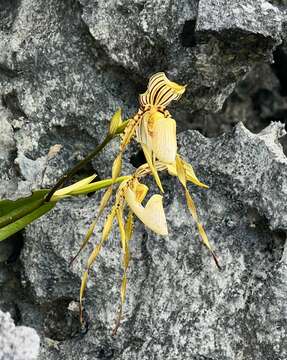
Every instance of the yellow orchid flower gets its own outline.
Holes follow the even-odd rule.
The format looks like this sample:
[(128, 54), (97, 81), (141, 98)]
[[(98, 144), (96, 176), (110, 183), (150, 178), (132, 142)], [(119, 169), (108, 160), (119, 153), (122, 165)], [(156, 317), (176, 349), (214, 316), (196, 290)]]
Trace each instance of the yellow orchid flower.
[[(171, 117), (170, 113), (165, 109), (173, 100), (177, 100), (181, 97), (185, 90), (186, 86), (178, 84), (169, 80), (163, 72), (159, 72), (150, 78), (147, 91), (139, 96), (140, 108), (133, 118), (130, 119), (128, 124), (125, 129), (120, 146), (120, 152), (116, 160), (118, 166), (114, 163), (117, 168), (117, 176), (120, 176), (122, 155), (130, 141), (135, 137), (142, 147), (147, 160), (157, 184), (163, 193), (163, 189), (160, 180), (153, 162), (157, 159), (167, 163), (174, 163), (177, 149), (176, 136), (176, 123)], [(121, 115), (117, 114), (116, 119)]]
[(160, 179), (155, 168), (154, 163), (156, 159), (165, 163), (174, 163), (175, 161), (177, 151), (176, 130), (176, 122), (165, 108), (173, 100), (178, 100), (185, 91), (185, 86), (177, 84), (169, 80), (163, 72), (153, 75), (150, 79), (147, 91), (139, 97), (141, 107), (144, 111), (141, 117), (139, 124), (136, 129), (136, 138), (142, 147), (147, 161), (151, 169), (157, 184), (163, 193), (163, 190)]
[(175, 160), (177, 148), (176, 135), (176, 122), (171, 117), (170, 113), (165, 108), (169, 105), (172, 100), (178, 100), (184, 92), (186, 86), (180, 85), (169, 80), (163, 72), (161, 72), (154, 75), (150, 78), (147, 91), (139, 97), (141, 108), (145, 111), (142, 115), (141, 120), (136, 132), (137, 141), (147, 146), (147, 150), (154, 155), (154, 157), (160, 161), (167, 163), (173, 163)]
[[(134, 116), (127, 121), (120, 145), (120, 151), (114, 161), (112, 168), (112, 179), (110, 179), (110, 186), (106, 191), (100, 203), (98, 214), (89, 229), (80, 250), (84, 248), (92, 235), (98, 219), (103, 213), (113, 195), (113, 187), (121, 178), (121, 182), (115, 194), (115, 200), (110, 212), (105, 221), (100, 242), (94, 248), (87, 262), (86, 270), (84, 272), (80, 292), (80, 311), (82, 319), (82, 305), (84, 293), (87, 284), (89, 271), (107, 240), (112, 228), (114, 220), (117, 221), (121, 241), (123, 272), (122, 282), (120, 294), (121, 302), (114, 330), (114, 334), (119, 326), (122, 315), (123, 306), (125, 301), (128, 278), (128, 269), (130, 258), (129, 244), (133, 231), (134, 216), (141, 220), (148, 228), (160, 235), (168, 235), (168, 230), (163, 205), (163, 197), (158, 194), (152, 195), (144, 207), (142, 203), (149, 189), (140, 180), (151, 173), (162, 193), (163, 190), (158, 172), (165, 171), (179, 179), (184, 191), (188, 208), (194, 220), (203, 243), (211, 253), (216, 264), (219, 268), (219, 263), (197, 214), (196, 207), (186, 184), (189, 182), (206, 189), (209, 187), (198, 179), (192, 166), (185, 161), (177, 154), (176, 123), (166, 108), (172, 100), (178, 100), (185, 91), (185, 87), (169, 80), (164, 73), (160, 72), (152, 76), (149, 81), (147, 91), (139, 96), (140, 108)], [(140, 143), (146, 158), (147, 163), (140, 166), (133, 175), (129, 175), (124, 179), (119, 177), (121, 172), (123, 152), (134, 137)], [(118, 109), (111, 122), (109, 131), (114, 134), (122, 123), (120, 111)], [(82, 191), (78, 189), (67, 189), (71, 191)], [(86, 187), (91, 185), (79, 183)], [(63, 194), (59, 192), (58, 196)]]

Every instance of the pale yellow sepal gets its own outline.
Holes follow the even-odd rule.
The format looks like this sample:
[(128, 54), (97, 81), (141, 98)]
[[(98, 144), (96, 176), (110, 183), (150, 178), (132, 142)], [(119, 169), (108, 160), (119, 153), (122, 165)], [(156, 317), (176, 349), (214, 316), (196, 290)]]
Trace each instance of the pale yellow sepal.
[[(170, 118), (165, 118), (162, 113), (161, 116), (157, 116), (159, 113), (153, 115), (151, 119), (152, 123), (151, 138), (152, 138), (151, 142), (152, 150), (156, 158), (160, 161), (167, 163), (174, 163), (176, 156), (177, 151), (176, 128), (176, 123), (174, 119)], [(152, 118), (156, 117), (156, 119)]]
[(128, 188), (125, 193), (125, 197), (126, 201), (131, 209), (138, 218), (149, 228), (156, 233), (160, 235), (167, 235), (168, 233), (167, 225), (163, 207), (162, 200), (162, 195), (154, 195), (150, 198), (145, 207), (143, 207), (136, 197), (136, 193), (132, 190)]

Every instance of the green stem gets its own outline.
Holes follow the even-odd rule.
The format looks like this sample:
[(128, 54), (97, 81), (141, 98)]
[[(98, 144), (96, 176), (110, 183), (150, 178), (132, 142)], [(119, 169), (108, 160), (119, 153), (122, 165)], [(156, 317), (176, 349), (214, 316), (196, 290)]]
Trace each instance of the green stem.
[(125, 128), (129, 120), (127, 120), (118, 128), (115, 134), (111, 134), (109, 133), (101, 144), (100, 144), (86, 157), (69, 170), (61, 177), (49, 192), (46, 197), (45, 196), (44, 202), (49, 202), (51, 199), (53, 195), (64, 183), (71, 178), (83, 167), (89, 162), (98, 154), (102, 151), (107, 144), (115, 137), (124, 131)]

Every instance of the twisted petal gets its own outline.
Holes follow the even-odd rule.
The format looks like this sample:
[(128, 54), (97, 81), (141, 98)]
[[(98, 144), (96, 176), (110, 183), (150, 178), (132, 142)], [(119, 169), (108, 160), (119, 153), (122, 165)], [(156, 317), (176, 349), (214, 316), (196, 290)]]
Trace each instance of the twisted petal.
[(147, 91), (139, 96), (140, 105), (143, 107), (147, 105), (160, 106), (167, 107), (172, 100), (178, 100), (184, 92), (186, 86), (180, 85), (176, 83), (169, 80), (166, 76), (164, 72), (160, 72), (155, 74), (150, 78)]
[[(208, 189), (208, 186), (201, 182), (197, 177), (191, 165), (184, 161), (183, 160), (184, 164), (185, 172), (186, 176), (186, 180), (191, 182), (198, 186), (203, 188)], [(169, 174), (173, 176), (178, 176), (176, 167), (175, 163), (171, 164), (168, 164), (167, 167)]]
[(163, 208), (162, 199), (162, 195), (154, 195), (150, 198), (145, 207), (144, 208), (138, 200), (137, 201), (136, 193), (128, 187), (125, 194), (125, 198), (128, 204), (131, 209), (140, 220), (149, 228), (153, 231), (160, 235), (167, 235), (168, 233), (166, 220)]
[(164, 192), (157, 170), (155, 166), (154, 161), (152, 154), (152, 152), (150, 152), (145, 144), (141, 143), (141, 146), (145, 156), (147, 162), (153, 176), (161, 192)]

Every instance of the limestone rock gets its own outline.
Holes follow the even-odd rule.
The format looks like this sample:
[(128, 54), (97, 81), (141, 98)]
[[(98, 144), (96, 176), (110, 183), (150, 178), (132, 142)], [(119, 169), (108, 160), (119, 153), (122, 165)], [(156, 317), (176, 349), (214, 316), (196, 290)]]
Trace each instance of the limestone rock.
[[(90, 275), (85, 305), (89, 329), (86, 334), (55, 344), (45, 340), (42, 350), (42, 359), (71, 359), (71, 354), (82, 358), (97, 357), (126, 359), (150, 359), (156, 357), (170, 359), (199, 359), (228, 360), (242, 358), (249, 360), (283, 358), (287, 356), (286, 331), (286, 315), (284, 309), (286, 294), (286, 266), (285, 233), (287, 222), (285, 171), (287, 161), (278, 139), (285, 134), (282, 124), (274, 123), (258, 135), (251, 133), (240, 123), (233, 132), (214, 139), (205, 138), (197, 132), (192, 131), (181, 134), (179, 141), (179, 152), (192, 163), (198, 176), (211, 187), (208, 191), (190, 187), (201, 217), (212, 243), (216, 249), (223, 269), (218, 272), (207, 251), (202, 247), (195, 227), (186, 208), (184, 197), (177, 181), (164, 176), (165, 206), (169, 229), (169, 237), (155, 236), (138, 223), (131, 245), (132, 257), (129, 274), (127, 303), (125, 307), (125, 318), (116, 338), (111, 336), (118, 304), (121, 272), (119, 237), (116, 227)], [(22, 260), (36, 300), (41, 303), (57, 301), (65, 296), (77, 302), (81, 273), (89, 252), (93, 246), (92, 242), (72, 268), (68, 267), (69, 260), (79, 246), (90, 219), (94, 213), (99, 197), (65, 201), (52, 212), (28, 228)], [(99, 237), (102, 227), (100, 223), (95, 232), (94, 244)]]
[[(51, 186), (63, 171), (78, 161), (101, 141), (106, 133), (109, 120), (118, 107), (123, 107), (128, 114), (132, 113), (135, 100), (133, 85), (125, 74), (109, 69), (103, 72), (99, 67), (99, 56), (93, 53), (93, 41), (80, 16), (80, 9), (78, 3), (73, 1), (64, 2), (55, 0), (48, 2), (35, 0), (25, 0), (21, 1), (13, 1), (14, 6), (4, 3), (5, 13), (0, 12), (0, 68), (0, 92), (5, 112), (0, 112), (0, 118), (9, 118), (11, 140), (14, 144), (14, 150), (9, 159), (9, 171), (6, 176), (1, 172), (0, 177), (9, 184), (0, 196), (15, 197), (26, 194), (36, 186)], [(26, 185), (13, 176), (19, 171), (21, 176), (26, 180), (27, 172), (26, 161), (33, 161), (35, 171), (44, 174), (44, 178), (33, 184), (34, 176), (30, 173)], [(62, 150), (52, 162), (45, 161), (51, 147), (56, 144), (62, 145)], [(107, 157), (101, 157), (99, 163), (106, 161)], [(37, 159), (42, 157), (41, 164)], [(17, 193), (18, 183), (20, 187)], [(51, 168), (46, 171), (47, 166)]]
[(0, 310), (0, 360), (36, 360), (38, 356), (39, 350), (40, 341), (39, 337), (34, 329), (29, 328), (25, 326), (15, 326), (9, 314), (10, 313), (4, 313)]
[(156, 71), (163, 70), (178, 80), (188, 84), (188, 92), (183, 104), (190, 110), (207, 110), (213, 112), (219, 111), (227, 97), (231, 94), (236, 84), (257, 63), (271, 58), (272, 51), (281, 41), (283, 15), (278, 8), (264, 0), (254, 1), (247, 0), (242, 2), (222, 0), (218, 1), (182, 1), (176, 4), (171, 0), (145, 1), (140, 0), (134, 1), (126, 0), (98, 2), (93, 0), (81, 0), (83, 7), (83, 19), (86, 23), (99, 48), (105, 53), (108, 62), (133, 71), (135, 79), (139, 76), (146, 78)]
[[(86, 329), (81, 329), (78, 322), (78, 298), (81, 275), (88, 255), (100, 235), (103, 223), (99, 222), (93, 239), (76, 263), (71, 268), (67, 265), (79, 246), (99, 204), (100, 194), (63, 201), (51, 212), (17, 235), (17, 254), (11, 246), (13, 239), (1, 244), (0, 277), (1, 309), (9, 309), (18, 322), (35, 328), (41, 337), (40, 360), (73, 359), (137, 359), (254, 360), (287, 358), (285, 301), (286, 297), (286, 160), (281, 145), (286, 138), (282, 124), (273, 124), (257, 135), (246, 128), (259, 132), (273, 120), (284, 122), (286, 115), (286, 2), (261, 0), (202, 0), (196, 1), (144, 0), (78, 0), (3, 0), (0, 5), (0, 198), (15, 198), (26, 195), (35, 187), (49, 187), (72, 165), (79, 161), (103, 139), (110, 117), (118, 107), (124, 108), (124, 118), (131, 116), (138, 109), (137, 94), (145, 90), (148, 76), (156, 71), (166, 71), (171, 79), (188, 85), (186, 95), (170, 110), (182, 128), (192, 127), (209, 136), (228, 132), (220, 137), (209, 139), (194, 131), (185, 131), (179, 137), (179, 149), (183, 156), (193, 164), (198, 176), (211, 186), (208, 191), (191, 188), (201, 219), (220, 258), (223, 270), (217, 271), (207, 251), (202, 247), (195, 227), (186, 209), (185, 201), (177, 181), (164, 175), (162, 179), (165, 190), (165, 205), (169, 226), (169, 236), (165, 238), (156, 237), (137, 222), (131, 247), (132, 255), (124, 320), (116, 338), (110, 336), (119, 302), (119, 292), (122, 272), (118, 232), (115, 228), (108, 243), (91, 272), (85, 303)], [(111, 164), (118, 147), (116, 140), (102, 155), (77, 175), (80, 179), (96, 171), (100, 177), (109, 176)], [(125, 156), (125, 171), (130, 172), (133, 163), (139, 162), (138, 147), (132, 145)], [(53, 145), (60, 145), (52, 158), (48, 155)], [(11, 260), (21, 251), (22, 241), (25, 245), (19, 261)], [(274, 49), (274, 64), (270, 66)], [(247, 127), (241, 124), (232, 129), (241, 120)], [(18, 346), (22, 340), (15, 336)]]

